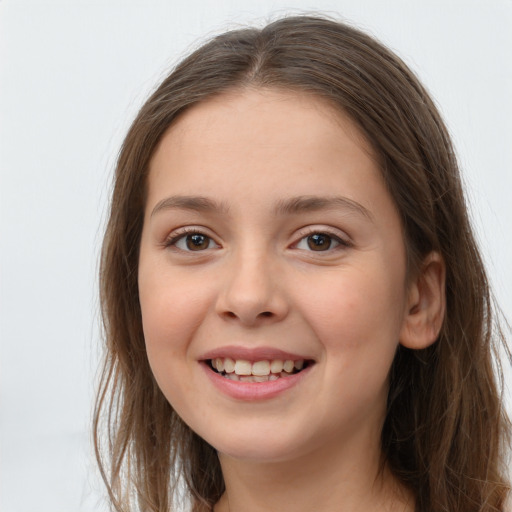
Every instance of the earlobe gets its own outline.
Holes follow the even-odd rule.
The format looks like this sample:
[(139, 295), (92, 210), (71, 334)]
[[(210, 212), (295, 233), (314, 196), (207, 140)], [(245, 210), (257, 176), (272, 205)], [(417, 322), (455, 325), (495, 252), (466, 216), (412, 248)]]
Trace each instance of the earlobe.
[(400, 343), (404, 346), (411, 349), (424, 349), (435, 342), (441, 329), (445, 313), (445, 278), (446, 272), (444, 260), (438, 252), (431, 252), (424, 260), (417, 275), (409, 285), (408, 301), (400, 336)]

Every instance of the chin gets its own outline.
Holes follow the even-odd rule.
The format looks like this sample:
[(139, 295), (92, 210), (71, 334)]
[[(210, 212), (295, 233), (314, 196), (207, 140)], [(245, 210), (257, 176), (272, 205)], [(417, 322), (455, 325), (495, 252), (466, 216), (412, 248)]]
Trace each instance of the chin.
[(269, 445), (267, 443), (263, 445), (260, 444), (251, 446), (226, 446), (224, 450), (220, 449), (218, 452), (221, 459), (224, 456), (233, 459), (256, 464), (269, 464), (289, 461), (295, 458), (297, 454), (296, 450), (288, 446), (276, 446), (275, 444)]
[(291, 432), (286, 435), (283, 429), (281, 435), (275, 435), (279, 428), (275, 425), (271, 428), (257, 427), (253, 426), (245, 428), (241, 427), (217, 436), (210, 432), (203, 438), (217, 450), (220, 457), (225, 456), (234, 459), (257, 463), (271, 463), (288, 461), (301, 456), (302, 452), (306, 451), (304, 447), (311, 447), (313, 443), (303, 435), (298, 436)]

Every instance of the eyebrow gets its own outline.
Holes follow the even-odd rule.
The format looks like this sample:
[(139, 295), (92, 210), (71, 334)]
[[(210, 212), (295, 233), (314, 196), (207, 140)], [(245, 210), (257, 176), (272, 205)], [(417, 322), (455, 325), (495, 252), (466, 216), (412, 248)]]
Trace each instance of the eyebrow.
[[(346, 197), (338, 196), (300, 196), (292, 198), (278, 201), (275, 206), (274, 210), (277, 215), (286, 215), (325, 210), (344, 209), (363, 216), (374, 222), (374, 216), (369, 210), (359, 203)], [(152, 210), (151, 217), (160, 212), (172, 209), (181, 209), (202, 212), (210, 212), (227, 213), (229, 209), (226, 203), (216, 201), (210, 198), (202, 196), (186, 196), (179, 195), (168, 197), (158, 202)]]
[(151, 217), (158, 213), (158, 212), (173, 209), (180, 209), (203, 212), (208, 212), (213, 211), (223, 213), (228, 212), (228, 207), (224, 203), (220, 203), (204, 196), (170, 196), (158, 202), (152, 210)]
[(300, 196), (298, 197), (278, 202), (275, 209), (277, 214), (290, 214), (323, 210), (344, 209), (363, 216), (374, 222), (374, 216), (369, 210), (359, 203), (346, 197), (338, 196), (330, 196), (326, 197), (320, 196)]

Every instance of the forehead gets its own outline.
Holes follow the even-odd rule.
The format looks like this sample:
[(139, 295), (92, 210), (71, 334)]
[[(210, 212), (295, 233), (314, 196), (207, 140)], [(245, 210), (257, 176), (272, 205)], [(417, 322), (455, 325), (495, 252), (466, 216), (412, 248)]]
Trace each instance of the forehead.
[(321, 187), (323, 181), (335, 179), (340, 166), (349, 171), (357, 168), (361, 179), (372, 173), (374, 179), (382, 179), (371, 147), (354, 122), (324, 99), (305, 93), (266, 89), (245, 89), (222, 94), (195, 105), (178, 118), (162, 137), (150, 163), (149, 191), (160, 187), (160, 181), (172, 178), (176, 187), (189, 183), (207, 188), (223, 179), (260, 183), (287, 180), (297, 185), (302, 182), (307, 186)]
[[(285, 91), (280, 88), (261, 88), (250, 87), (242, 89), (237, 89), (216, 95), (187, 109), (182, 115), (177, 118), (164, 135), (163, 139), (172, 134), (173, 138), (196, 135), (200, 138), (207, 133), (208, 139), (202, 142), (225, 142), (224, 135), (234, 128), (239, 137), (249, 134), (251, 143), (263, 142), (275, 145), (292, 140), (317, 134), (321, 130), (329, 130), (335, 126), (354, 142), (361, 147), (372, 157), (373, 153), (371, 146), (355, 123), (331, 101), (316, 95), (303, 91)], [(246, 120), (247, 132), (240, 131), (242, 120)], [(211, 131), (214, 126), (217, 130)]]
[[(268, 88), (249, 87), (231, 90), (213, 96), (203, 101), (195, 104), (178, 117), (167, 131), (166, 135), (170, 133), (184, 135), (189, 130), (196, 132), (202, 128), (207, 130), (221, 120), (226, 131), (235, 126), (239, 132), (241, 118), (246, 119), (250, 126), (250, 136), (260, 136), (267, 134), (277, 144), (280, 140), (276, 133), (269, 133), (268, 129), (287, 127), (286, 131), (282, 131), (283, 139), (290, 136), (306, 135), (316, 129), (336, 126), (356, 143), (364, 146), (368, 152), (373, 153), (370, 146), (361, 132), (352, 120), (332, 101), (306, 91), (286, 90), (279, 88)], [(222, 138), (223, 132), (208, 133), (208, 136)], [(261, 133), (257, 129), (265, 125), (265, 130)], [(321, 117), (323, 127), (318, 122)]]

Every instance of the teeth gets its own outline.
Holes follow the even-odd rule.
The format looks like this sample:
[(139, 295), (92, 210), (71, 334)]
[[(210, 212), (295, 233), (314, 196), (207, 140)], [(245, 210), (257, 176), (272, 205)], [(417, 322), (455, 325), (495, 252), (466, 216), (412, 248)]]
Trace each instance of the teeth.
[(231, 380), (244, 382), (259, 383), (263, 382), (274, 381), (282, 377), (289, 376), (284, 372), (280, 373), (282, 374), (277, 375), (271, 374), (266, 376), (244, 375), (239, 376), (235, 373), (229, 374), (224, 374), (223, 377)]
[(265, 376), (269, 375), (270, 371), (270, 365), (269, 361), (259, 361), (252, 364), (252, 374), (258, 376)]
[(263, 382), (276, 379), (291, 374), (296, 370), (299, 371), (303, 369), (304, 365), (304, 360), (273, 360), (271, 361), (267, 360), (257, 361), (252, 363), (247, 360), (234, 360), (230, 358), (216, 358), (211, 360), (212, 367), (221, 373), (233, 380), (240, 380), (250, 382)]
[(247, 376), (251, 375), (252, 371), (252, 365), (250, 361), (244, 360), (236, 360), (234, 370), (237, 375), (243, 375)]
[(291, 360), (286, 360), (284, 363), (283, 368), (287, 373), (291, 373), (293, 371), (294, 367), (294, 362)]
[(279, 360), (273, 360), (270, 365), (270, 370), (271, 372), (276, 374), (280, 373), (283, 369), (283, 361)]
[(229, 358), (225, 358), (224, 361), (224, 371), (229, 374), (233, 373), (235, 370), (235, 361)]

